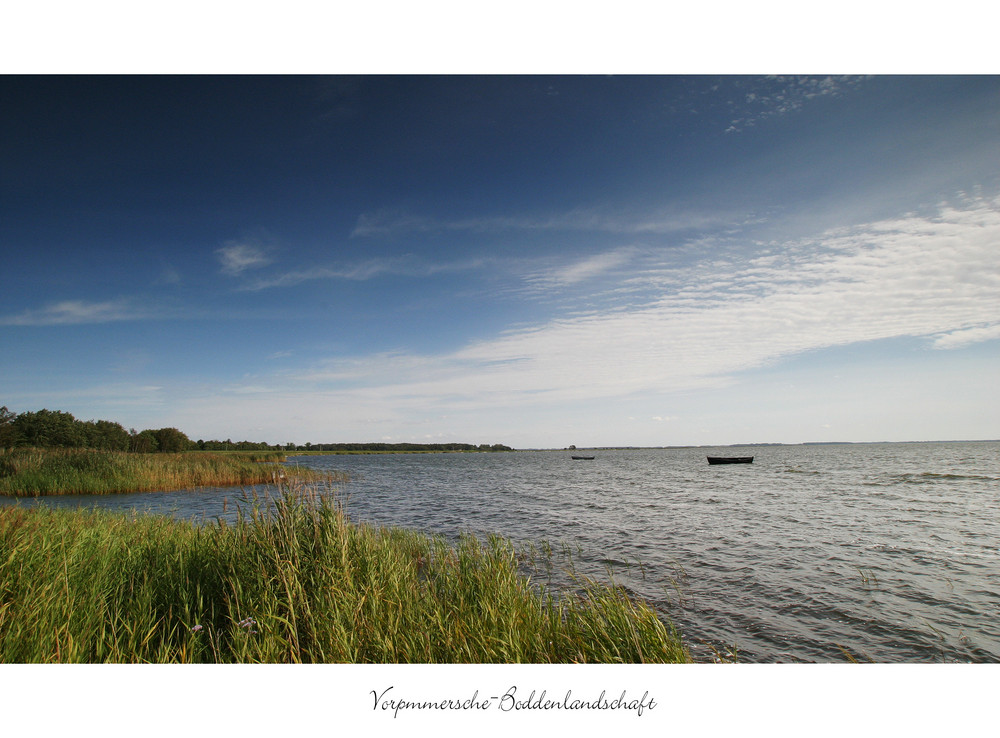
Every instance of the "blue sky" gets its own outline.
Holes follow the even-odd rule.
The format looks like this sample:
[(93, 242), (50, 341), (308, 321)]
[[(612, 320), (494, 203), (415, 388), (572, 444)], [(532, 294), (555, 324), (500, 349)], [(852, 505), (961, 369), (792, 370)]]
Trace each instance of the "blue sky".
[(0, 77), (0, 251), (5, 268), (0, 303), (0, 403), (17, 412), (45, 407), (140, 428), (176, 426), (192, 437), (285, 442), (388, 441), (504, 443), (517, 447), (998, 438), (1000, 422), (1000, 76), (372, 76)]

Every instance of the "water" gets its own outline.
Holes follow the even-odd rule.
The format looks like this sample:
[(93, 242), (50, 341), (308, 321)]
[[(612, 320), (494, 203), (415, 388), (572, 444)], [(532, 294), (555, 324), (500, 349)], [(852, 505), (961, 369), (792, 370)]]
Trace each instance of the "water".
[[(1000, 652), (1000, 443), (972, 443), (767, 446), (739, 448), (594, 451), (594, 461), (572, 461), (569, 452), (295, 457), (291, 463), (350, 472), (354, 479), (340, 486), (353, 520), (425, 530), (453, 538), (464, 532), (500, 534), (520, 543), (548, 541), (556, 551), (570, 551), (576, 572), (615, 582), (648, 601), (677, 626), (698, 660), (724, 657), (735, 651), (740, 661), (783, 662), (906, 662), (999, 661)], [(44, 504), (134, 509), (205, 519), (232, 515), (240, 492), (229, 489), (91, 497), (45, 498)], [(753, 465), (708, 466), (705, 456), (755, 454)]]

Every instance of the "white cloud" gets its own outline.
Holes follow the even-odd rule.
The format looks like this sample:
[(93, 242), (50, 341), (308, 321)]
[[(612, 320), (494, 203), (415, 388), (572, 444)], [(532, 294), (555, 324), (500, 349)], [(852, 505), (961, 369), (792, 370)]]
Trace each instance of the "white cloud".
[(989, 325), (979, 326), (962, 330), (958, 330), (938, 336), (933, 343), (934, 347), (940, 349), (954, 349), (961, 348), (981, 342), (1000, 339), (1000, 321)]
[(51, 325), (71, 325), (135, 320), (150, 317), (148, 313), (138, 309), (128, 301), (123, 299), (99, 302), (91, 302), (80, 300), (70, 300), (58, 302), (37, 310), (29, 310), (17, 315), (0, 318), (0, 325), (42, 326)]
[(532, 216), (500, 216), (445, 220), (405, 213), (393, 210), (387, 210), (360, 215), (350, 237), (384, 237), (416, 232), (466, 231), (471, 232), (530, 231), (580, 231), (621, 234), (666, 234), (698, 229), (729, 226), (745, 221), (748, 216), (743, 213), (723, 213), (694, 210), (689, 211), (671, 210), (643, 214), (627, 213), (608, 214), (594, 209), (578, 208), (567, 212)]
[(375, 259), (338, 266), (320, 266), (278, 274), (272, 277), (258, 279), (243, 285), (242, 290), (254, 291), (278, 287), (290, 287), (307, 281), (324, 280), (366, 281), (386, 275), (421, 277), (431, 276), (440, 273), (466, 271), (484, 266), (485, 260), (471, 259), (445, 263), (427, 263), (411, 255), (398, 257)]
[(799, 110), (811, 100), (818, 97), (838, 97), (853, 90), (866, 81), (868, 77), (843, 75), (820, 77), (794, 76), (774, 76), (735, 81), (737, 85), (751, 84), (755, 87), (744, 95), (744, 104), (738, 108), (740, 114), (732, 120), (725, 133), (736, 133), (756, 125), (770, 118), (784, 115)]
[(637, 254), (637, 248), (626, 247), (588, 256), (582, 259), (566, 264), (564, 263), (531, 273), (524, 280), (537, 289), (547, 290), (552, 288), (569, 286), (584, 282), (620, 269), (626, 266)]
[[(822, 373), (798, 364), (812, 384), (795, 396), (775, 379), (758, 398), (740, 394), (739, 384), (753, 379), (740, 373), (781, 362), (784, 358), (837, 346), (904, 337), (925, 339), (928, 357), (945, 358), (933, 349), (960, 349), (977, 341), (998, 340), (1000, 308), (1000, 201), (974, 200), (927, 215), (913, 214), (819, 234), (809, 239), (745, 243), (741, 252), (730, 237), (714, 250), (703, 240), (680, 261), (675, 253), (645, 251), (589, 258), (551, 270), (550, 278), (590, 275), (642, 288), (643, 303), (556, 318), (546, 323), (510, 330), (447, 353), (421, 355), (399, 352), (336, 358), (299, 370), (287, 369), (254, 376), (223, 391), (188, 389), (171, 394), (170, 414), (156, 420), (157, 425), (176, 425), (206, 437), (259, 426), (261, 416), (274, 420), (274, 431), (302, 441), (375, 439), (391, 428), (394, 435), (411, 439), (434, 433), (465, 440), (485, 431), (494, 435), (475, 442), (580, 443), (581, 437), (618, 443), (628, 431), (613, 413), (638, 418), (632, 438), (660, 444), (667, 436), (685, 444), (714, 428), (712, 438), (768, 438), (759, 416), (770, 413), (799, 428), (802, 405), (812, 407), (809, 427), (798, 432), (808, 441), (820, 422), (831, 422), (843, 435), (851, 414), (825, 403)], [(909, 380), (881, 372), (877, 367), (856, 372), (855, 383), (837, 396), (855, 399), (850, 411), (859, 416), (876, 401), (884, 416), (917, 394), (891, 393)], [(956, 415), (946, 427), (936, 420), (924, 437), (971, 433)], [(708, 412), (693, 398), (729, 397), (725, 409)], [(918, 396), (947, 410), (954, 398), (928, 398), (926, 388), (935, 386), (926, 376)], [(757, 403), (743, 412), (746, 428), (734, 428), (732, 421), (740, 403)], [(890, 426), (856, 430), (855, 435), (889, 434)], [(915, 354), (894, 366), (923, 366)], [(88, 310), (62, 310), (67, 314), (84, 315)], [(986, 418), (976, 428), (993, 428)]]
[(271, 261), (262, 248), (250, 244), (231, 241), (215, 252), (221, 262), (223, 273), (230, 275), (237, 276), (249, 269), (254, 269), (269, 265)]
[[(322, 371), (299, 377), (301, 381), (350, 396), (348, 401), (373, 406), (391, 403), (397, 408), (433, 407), (459, 409), (564, 400), (579, 400), (727, 385), (740, 373), (806, 351), (895, 337), (931, 337), (938, 348), (997, 338), (996, 319), (1000, 312), (1000, 268), (995, 254), (1000, 237), (1000, 210), (997, 202), (974, 201), (963, 208), (943, 207), (934, 217), (908, 216), (830, 232), (802, 242), (756, 244), (756, 254), (706, 260), (671, 272), (659, 298), (641, 306), (554, 320), (547, 324), (511, 331), (443, 356), (384, 355), (329, 362)], [(622, 263), (624, 258), (605, 255), (564, 269), (568, 281)]]
[(632, 249), (619, 249), (614, 251), (598, 254), (563, 268), (553, 274), (554, 280), (561, 284), (573, 284), (588, 280), (621, 266), (629, 260)]
[(385, 260), (371, 260), (343, 268), (323, 267), (316, 267), (282, 273), (271, 277), (257, 279), (245, 285), (241, 289), (253, 291), (277, 287), (289, 287), (308, 281), (324, 279), (358, 281), (365, 281), (385, 273), (391, 270), (390, 262)]

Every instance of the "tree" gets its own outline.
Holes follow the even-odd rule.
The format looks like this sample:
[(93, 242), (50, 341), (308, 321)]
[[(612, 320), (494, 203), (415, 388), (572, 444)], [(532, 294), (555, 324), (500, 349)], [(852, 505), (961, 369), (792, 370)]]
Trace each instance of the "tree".
[(87, 438), (87, 446), (91, 448), (120, 451), (124, 451), (130, 448), (130, 436), (119, 423), (103, 420), (85, 422), (84, 427)]
[(14, 447), (16, 438), (15, 429), (13, 423), (17, 416), (5, 406), (0, 406), (0, 448), (5, 448)]
[(182, 432), (176, 428), (162, 428), (152, 432), (156, 439), (158, 444), (158, 450), (161, 452), (176, 453), (191, 450), (194, 446), (191, 440)]
[(78, 448), (85, 447), (87, 443), (87, 436), (84, 424), (76, 420), (71, 413), (44, 409), (39, 411), (20, 413), (13, 422), (19, 445), (42, 447), (63, 447)]
[(150, 430), (146, 430), (137, 433), (133, 428), (130, 435), (130, 444), (129, 449), (134, 452), (141, 453), (150, 453), (159, 450), (159, 442), (154, 432)]

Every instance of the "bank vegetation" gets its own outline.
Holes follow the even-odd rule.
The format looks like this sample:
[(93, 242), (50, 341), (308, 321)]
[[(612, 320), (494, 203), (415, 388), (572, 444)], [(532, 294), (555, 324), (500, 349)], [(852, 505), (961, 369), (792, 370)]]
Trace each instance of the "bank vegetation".
[(305, 479), (318, 478), (319, 473), (299, 467), (280, 463), (286, 458), (284, 452), (249, 452), (227, 453), (195, 452), (146, 454), (92, 449), (16, 448), (0, 451), (0, 495), (23, 496), (74, 494), (110, 494), (149, 491), (168, 491), (201, 487), (253, 486), (272, 483), (288, 475), (295, 475)]
[(333, 498), (285, 488), (275, 504), (250, 506), (235, 523), (196, 524), (163, 517), (20, 507), (0, 508), (0, 662), (11, 663), (450, 663), (660, 663), (690, 660), (681, 639), (647, 606), (613, 586), (580, 580), (575, 591), (556, 593), (530, 581), (530, 563), (505, 540), (464, 537), (456, 544), (415, 532), (354, 524)]

